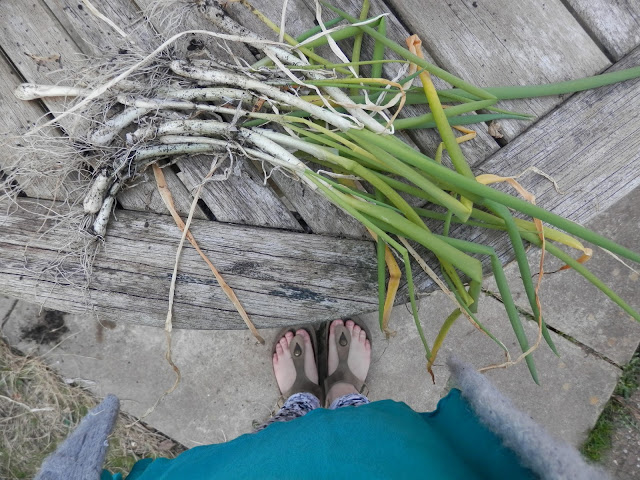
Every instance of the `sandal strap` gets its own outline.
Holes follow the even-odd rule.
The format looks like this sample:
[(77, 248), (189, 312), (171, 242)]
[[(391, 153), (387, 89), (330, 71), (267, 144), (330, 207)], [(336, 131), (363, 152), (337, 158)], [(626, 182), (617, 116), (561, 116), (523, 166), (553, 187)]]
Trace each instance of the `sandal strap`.
[(355, 376), (348, 366), (348, 357), (351, 341), (351, 336), (347, 328), (342, 325), (337, 325), (335, 329), (336, 346), (338, 357), (338, 365), (336, 370), (329, 376), (325, 380), (325, 392), (328, 392), (332, 386), (338, 383), (347, 383), (353, 385), (356, 390), (361, 393), (364, 390), (365, 382)]
[(307, 376), (305, 371), (304, 362), (305, 350), (303, 337), (296, 335), (291, 341), (289, 347), (296, 372), (296, 378), (293, 385), (286, 392), (282, 392), (285, 399), (296, 393), (310, 393), (314, 395), (320, 400), (322, 400), (322, 391), (319, 385), (312, 382)]

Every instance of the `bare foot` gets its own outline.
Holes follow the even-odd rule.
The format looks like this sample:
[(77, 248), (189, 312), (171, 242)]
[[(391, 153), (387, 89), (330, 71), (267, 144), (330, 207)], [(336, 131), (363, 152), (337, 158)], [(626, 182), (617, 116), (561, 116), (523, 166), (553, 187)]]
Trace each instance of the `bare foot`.
[[(346, 328), (351, 334), (351, 342), (349, 348), (348, 358), (347, 362), (350, 370), (357, 378), (364, 382), (366, 378), (370, 364), (371, 350), (371, 345), (370, 341), (366, 336), (366, 332), (357, 325), (351, 320), (347, 320), (344, 324)], [(339, 362), (336, 345), (335, 330), (336, 325), (343, 325), (343, 320), (336, 320), (331, 323), (329, 333), (328, 362), (328, 376), (336, 371)], [(326, 394), (328, 405), (341, 396), (358, 392), (353, 385), (346, 383), (335, 383)]]
[[(282, 393), (287, 392), (293, 385), (296, 379), (296, 372), (291, 352), (289, 346), (294, 337), (294, 332), (288, 331), (280, 340), (276, 345), (276, 350), (273, 356), (273, 366), (275, 375), (279, 388)], [(295, 333), (303, 338), (304, 346), (304, 358), (305, 374), (311, 382), (318, 384), (318, 373), (315, 361), (312, 343), (308, 332), (303, 329), (299, 329)]]

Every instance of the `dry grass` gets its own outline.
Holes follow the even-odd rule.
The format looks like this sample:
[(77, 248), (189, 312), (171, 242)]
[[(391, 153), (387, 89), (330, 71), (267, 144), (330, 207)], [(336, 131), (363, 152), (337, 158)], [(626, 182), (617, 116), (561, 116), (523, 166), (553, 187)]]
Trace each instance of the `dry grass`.
[[(8, 480), (34, 477), (41, 463), (74, 428), (88, 411), (99, 402), (92, 394), (79, 386), (67, 384), (39, 358), (25, 356), (11, 348), (0, 338), (0, 478)], [(135, 419), (125, 414), (120, 414), (116, 427), (109, 440), (110, 446), (105, 468), (113, 472), (128, 473), (134, 463), (141, 458), (166, 457), (171, 458), (183, 451), (183, 447), (160, 433), (139, 423), (127, 428)]]

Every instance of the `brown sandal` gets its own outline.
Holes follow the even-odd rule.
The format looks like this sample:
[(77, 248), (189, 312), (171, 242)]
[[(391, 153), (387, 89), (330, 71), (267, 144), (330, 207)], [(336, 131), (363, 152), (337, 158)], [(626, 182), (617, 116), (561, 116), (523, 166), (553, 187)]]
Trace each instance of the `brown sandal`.
[[(347, 328), (343, 325), (335, 326), (336, 345), (338, 357), (338, 365), (335, 371), (324, 380), (325, 393), (330, 391), (333, 386), (338, 383), (347, 383), (353, 385), (356, 390), (360, 393), (366, 392), (367, 387), (364, 381), (356, 377), (350, 369), (348, 365), (348, 356), (350, 348), (351, 336)], [(363, 330), (371, 343), (371, 339), (369, 331), (362, 323), (352, 319), (346, 319), (343, 321), (351, 320)], [(329, 349), (329, 330), (327, 330), (327, 358)]]
[(296, 372), (296, 377), (293, 385), (285, 392), (281, 392), (283, 401), (296, 393), (310, 393), (316, 396), (322, 404), (323, 400), (323, 392), (320, 386), (312, 382), (307, 376), (305, 371), (304, 362), (305, 347), (303, 337), (294, 334), (299, 329), (304, 329), (309, 334), (317, 366), (317, 361), (316, 354), (317, 350), (316, 345), (317, 345), (315, 331), (311, 328), (307, 326), (294, 327), (285, 328), (279, 333), (273, 346), (272, 353), (275, 353), (276, 346), (280, 340), (287, 332), (292, 331), (295, 336), (290, 342), (289, 347)]

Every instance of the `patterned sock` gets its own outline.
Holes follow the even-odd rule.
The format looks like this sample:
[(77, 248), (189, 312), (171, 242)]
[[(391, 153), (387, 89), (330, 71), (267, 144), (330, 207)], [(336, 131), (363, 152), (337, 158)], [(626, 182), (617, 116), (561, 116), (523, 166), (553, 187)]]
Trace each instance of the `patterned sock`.
[(309, 393), (302, 392), (291, 395), (286, 401), (282, 408), (271, 418), (255, 429), (259, 431), (265, 428), (269, 425), (276, 422), (286, 422), (305, 415), (312, 410), (320, 407), (320, 402), (317, 397)]
[(329, 408), (329, 409), (333, 410), (344, 407), (349, 406), (358, 406), (366, 404), (371, 402), (363, 395), (355, 393), (357, 394), (350, 394), (344, 395), (340, 397), (333, 401)]

